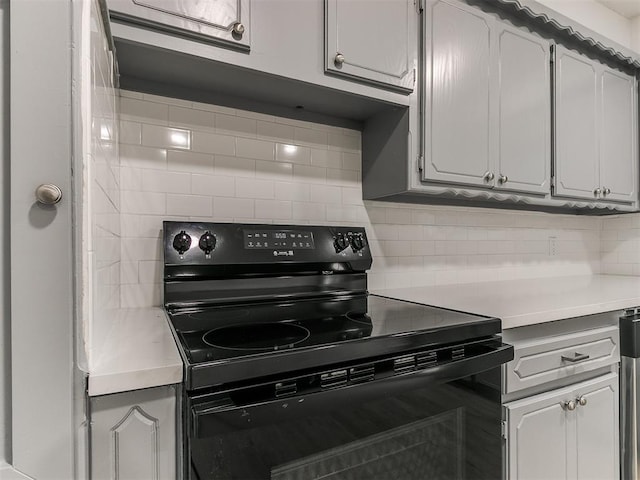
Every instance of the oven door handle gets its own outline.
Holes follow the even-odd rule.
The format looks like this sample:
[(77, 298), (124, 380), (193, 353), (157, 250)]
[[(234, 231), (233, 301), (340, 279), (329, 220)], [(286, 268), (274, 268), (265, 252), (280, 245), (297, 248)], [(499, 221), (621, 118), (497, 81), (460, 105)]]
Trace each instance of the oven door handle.
[[(498, 341), (489, 341), (490, 351), (474, 356), (452, 361), (445, 364), (358, 384), (334, 388), (308, 394), (293, 395), (289, 397), (263, 402), (244, 405), (236, 405), (232, 403), (229, 392), (208, 402), (198, 404), (191, 407), (191, 435), (197, 438), (205, 438), (235, 431), (260, 427), (317, 415), (327, 411), (337, 409), (346, 404), (363, 403), (387, 396), (392, 392), (400, 392), (422, 387), (432, 384), (442, 384), (481, 373), (499, 366), (513, 359), (513, 347)], [(496, 401), (500, 402), (500, 385), (486, 386), (489, 395), (496, 395)]]

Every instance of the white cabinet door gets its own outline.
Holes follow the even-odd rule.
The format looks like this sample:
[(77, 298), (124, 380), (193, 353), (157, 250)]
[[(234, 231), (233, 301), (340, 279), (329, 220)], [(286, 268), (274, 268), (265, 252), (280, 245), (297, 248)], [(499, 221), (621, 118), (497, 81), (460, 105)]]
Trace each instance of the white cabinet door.
[(131, 480), (171, 480), (177, 478), (176, 460), (177, 456), (176, 441), (176, 392), (174, 387), (167, 386), (91, 398), (91, 442), (92, 480), (126, 479)]
[(423, 180), (491, 187), (495, 182), (484, 175), (491, 172), (491, 139), (493, 132), (491, 121), (492, 88), (494, 84), (492, 80), (491, 53), (493, 19), (479, 10), (459, 2), (437, 1), (428, 4), (425, 10), (426, 107), (425, 112), (425, 164)]
[(571, 448), (572, 439), (568, 438), (569, 433), (566, 424), (567, 412), (563, 403), (571, 399), (571, 391), (566, 389), (560, 392), (555, 391), (512, 402), (506, 405), (508, 426), (507, 441), (508, 475), (509, 480), (555, 480), (566, 479), (569, 465), (568, 455)]
[[(76, 353), (74, 320), (74, 264), (79, 253), (74, 251), (74, 234), (73, 208), (75, 196), (72, 187), (73, 156), (71, 140), (74, 136), (72, 114), (72, 31), (75, 27), (72, 8), (77, 2), (11, 2), (9, 22), (10, 32), (3, 32), (11, 50), (5, 54), (5, 80), (11, 80), (5, 91), (10, 97), (10, 119), (6, 118), (10, 141), (10, 192), (3, 191), (4, 209), (10, 210), (10, 254), (5, 252), (10, 261), (11, 329), (11, 448), (13, 466), (22, 473), (40, 480), (74, 478), (74, 444), (79, 441), (74, 405), (81, 409), (82, 387), (74, 384)], [(59, 204), (45, 206), (36, 202), (35, 188), (42, 183), (56, 184), (64, 194)], [(9, 113), (9, 98), (4, 98), (5, 113)], [(82, 181), (75, 178), (76, 189)]]
[(135, 23), (146, 25), (180, 35), (192, 36), (217, 43), (248, 50), (250, 45), (250, 0), (211, 0), (205, 1), (183, 0), (108, 0), (107, 5), (113, 17)]
[[(613, 372), (591, 380), (505, 404), (507, 426), (507, 466), (508, 480), (615, 480), (619, 478), (618, 421), (618, 376)], [(573, 402), (572, 409), (567, 407), (567, 402)]]
[(575, 412), (576, 422), (576, 431), (575, 444), (577, 448), (577, 480), (615, 480), (619, 479), (618, 432), (618, 376), (614, 374), (608, 376), (598, 383), (585, 385), (575, 390), (576, 399), (583, 398), (586, 402), (584, 406), (578, 405)]
[(623, 73), (603, 66), (603, 71), (600, 78), (601, 100), (601, 110), (600, 175), (600, 185), (604, 199), (632, 202), (637, 195), (637, 134), (636, 111), (638, 107), (636, 101), (636, 82), (634, 78)]
[(549, 87), (550, 83), (550, 42), (523, 30), (509, 27), (505, 24), (498, 27), (498, 75), (499, 79), (498, 120), (498, 150), (496, 174), (496, 188), (526, 192), (544, 194), (549, 192), (551, 157), (551, 95)]
[(412, 52), (417, 41), (416, 32), (418, 12), (412, 0), (325, 0), (325, 25), (326, 29), (325, 68), (326, 72), (359, 79), (365, 82), (388, 87), (409, 93), (414, 89), (415, 76)]
[(597, 198), (596, 190), (599, 186), (599, 162), (597, 88), (598, 71), (595, 62), (573, 51), (557, 46), (555, 68), (555, 107), (556, 131), (555, 140), (556, 148), (555, 171), (556, 179), (554, 194), (589, 199)]

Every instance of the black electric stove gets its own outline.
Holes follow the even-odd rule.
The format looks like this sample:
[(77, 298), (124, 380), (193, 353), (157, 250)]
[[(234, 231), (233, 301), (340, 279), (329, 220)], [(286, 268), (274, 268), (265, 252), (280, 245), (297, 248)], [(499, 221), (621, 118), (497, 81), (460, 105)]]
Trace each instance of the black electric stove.
[[(366, 231), (358, 227), (164, 222), (164, 291), (165, 307), (185, 364), (185, 456), (192, 461), (185, 474), (191, 478), (275, 478), (272, 473), (256, 473), (266, 465), (247, 470), (246, 464), (229, 459), (227, 466), (219, 466), (206, 452), (226, 434), (253, 428), (266, 435), (274, 429), (273, 421), (283, 415), (282, 409), (296, 405), (284, 416), (292, 421), (303, 412), (318, 416), (325, 406), (330, 410), (358, 398), (392, 397), (404, 389), (431, 385), (431, 395), (438, 406), (449, 394), (436, 394), (437, 388), (461, 392), (456, 382), (466, 378), (464, 390), (484, 379), (480, 389), (492, 391), (492, 409), (499, 404), (499, 365), (513, 358), (513, 348), (500, 342), (501, 320), (368, 294), (366, 271), (373, 265)], [(326, 478), (296, 471), (292, 478)], [(283, 443), (280, 448), (290, 449), (287, 460), (300, 456)], [(262, 458), (271, 454), (253, 451)], [(449, 400), (435, 409), (445, 409)], [(310, 442), (309, 453), (317, 452)]]

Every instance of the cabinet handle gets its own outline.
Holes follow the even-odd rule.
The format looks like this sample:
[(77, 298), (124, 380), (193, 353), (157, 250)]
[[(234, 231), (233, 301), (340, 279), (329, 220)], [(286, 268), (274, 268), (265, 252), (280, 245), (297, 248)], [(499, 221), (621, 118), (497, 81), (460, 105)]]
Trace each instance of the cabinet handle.
[(241, 38), (245, 31), (245, 26), (241, 23), (239, 22), (234, 24), (232, 29), (232, 33)]
[(508, 179), (508, 176), (500, 174), (498, 178), (499, 183), (503, 184), (507, 183)]
[(561, 360), (566, 362), (575, 363), (587, 360), (591, 357), (587, 354), (583, 354), (576, 352), (571, 356), (567, 356), (563, 355), (561, 356)]
[(595, 188), (593, 192), (595, 197), (601, 196), (600, 195), (602, 192), (601, 188)]
[(603, 195), (606, 196), (610, 194), (611, 192), (610, 188), (603, 188)]
[(490, 172), (486, 172), (483, 176), (482, 178), (486, 181), (491, 181), (495, 178), (494, 173)]
[(586, 406), (587, 404), (587, 398), (583, 395), (576, 399), (576, 402), (581, 406)]
[(337, 67), (341, 67), (344, 63), (345, 62), (345, 58), (343, 54), (339, 53), (338, 52), (334, 58), (334, 62), (336, 66)]
[(571, 400), (569, 401), (565, 401), (563, 405), (566, 410), (573, 411), (576, 409), (576, 405), (575, 401)]

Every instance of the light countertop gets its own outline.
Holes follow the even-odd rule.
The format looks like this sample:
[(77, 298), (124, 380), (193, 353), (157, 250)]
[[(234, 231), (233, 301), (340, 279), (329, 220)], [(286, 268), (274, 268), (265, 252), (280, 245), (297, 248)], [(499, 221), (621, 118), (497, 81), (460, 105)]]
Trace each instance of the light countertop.
[(183, 376), (183, 364), (163, 309), (156, 307), (152, 308), (122, 309), (114, 311), (108, 320), (110, 324), (106, 338), (101, 340), (99, 348), (92, 352), (92, 360), (90, 361), (88, 390), (89, 396), (95, 396), (171, 384), (181, 383)]
[(640, 305), (640, 277), (613, 275), (591, 275), (487, 282), (466, 284), (389, 289), (370, 291), (375, 294), (488, 316), (502, 318), (502, 329), (507, 329), (568, 318), (612, 311)]

